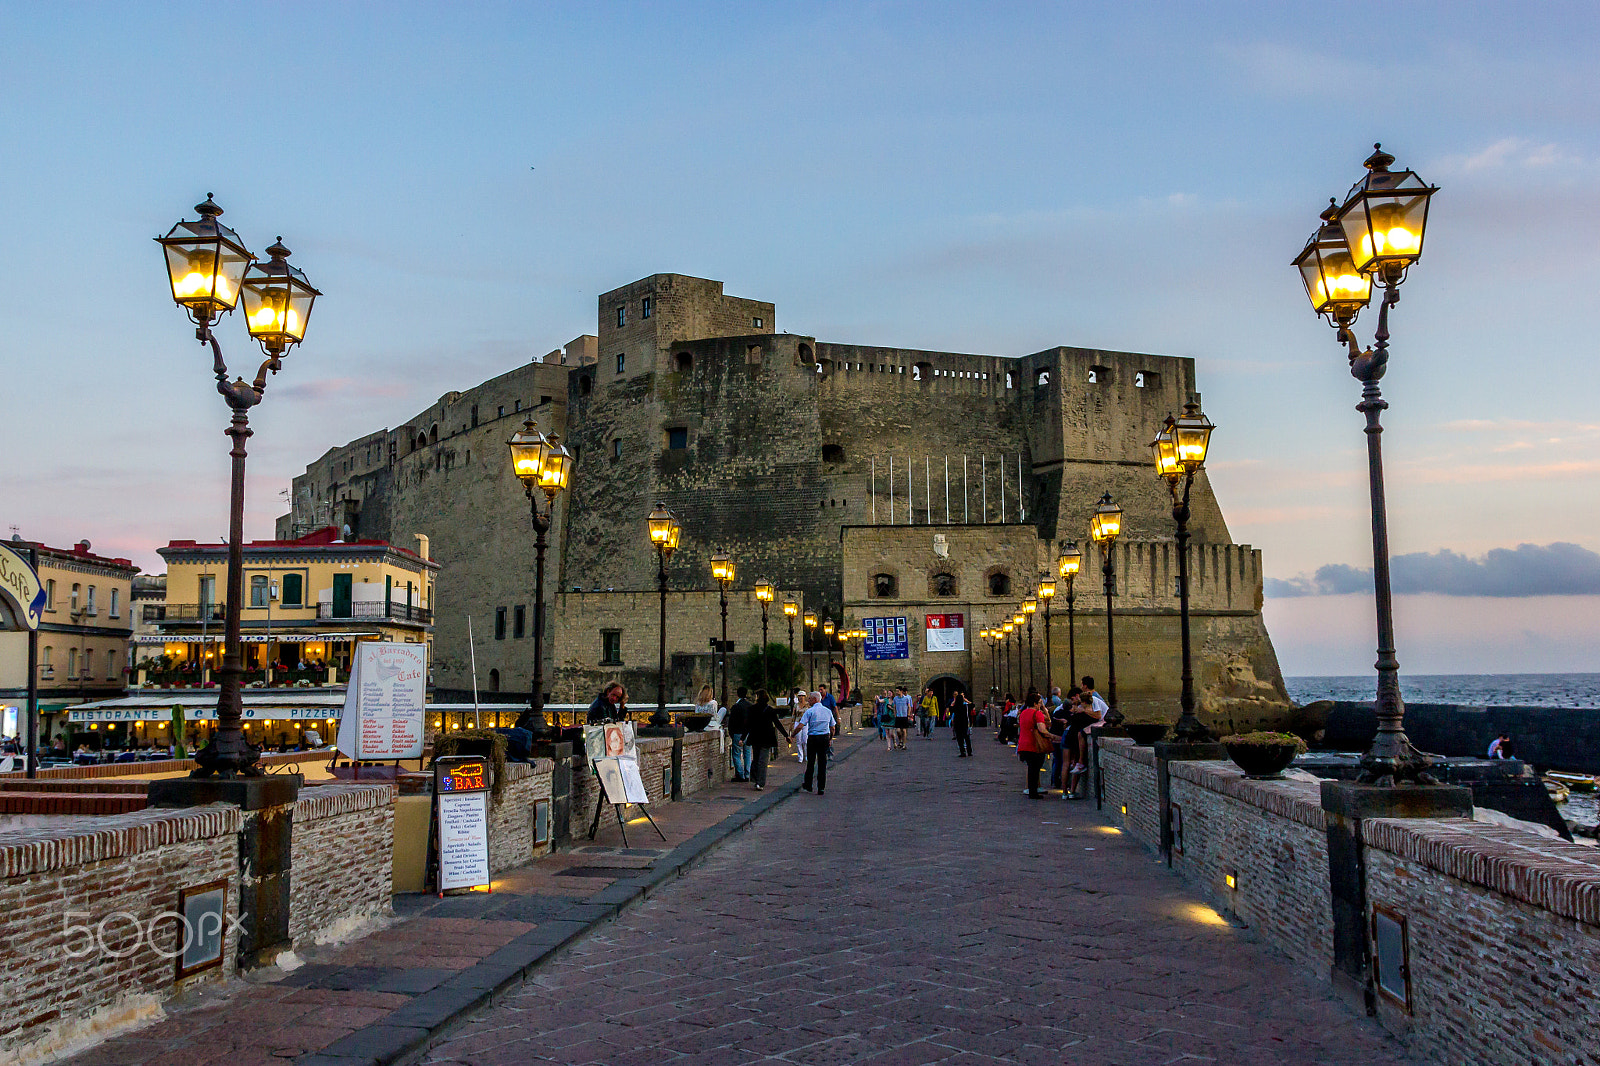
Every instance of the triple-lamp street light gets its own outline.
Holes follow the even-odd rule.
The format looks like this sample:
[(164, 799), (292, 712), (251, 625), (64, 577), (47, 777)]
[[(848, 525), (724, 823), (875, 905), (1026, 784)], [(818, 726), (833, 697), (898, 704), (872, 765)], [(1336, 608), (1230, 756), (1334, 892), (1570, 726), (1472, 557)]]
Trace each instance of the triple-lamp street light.
[(1103, 560), (1102, 570), (1106, 603), (1108, 681), (1108, 712), (1105, 717), (1107, 724), (1118, 727), (1124, 719), (1117, 702), (1114, 644), (1114, 618), (1113, 601), (1116, 590), (1116, 571), (1114, 553), (1115, 541), (1121, 532), (1123, 512), (1112, 500), (1110, 493), (1106, 491), (1090, 519), (1090, 537), (1101, 549)]
[(774, 600), (774, 588), (772, 582), (764, 578), (757, 581), (754, 589), (756, 598), (761, 603), (762, 617), (761, 664), (762, 674), (762, 688), (769, 688), (767, 644), (768, 640), (768, 618), (769, 604)]
[[(261, 402), (269, 372), (275, 376), (288, 349), (301, 342), (318, 291), (310, 285), (302, 271), (286, 262), (291, 252), (279, 239), (266, 249), (271, 259), (263, 266), (244, 246), (237, 233), (217, 221), (223, 210), (209, 197), (195, 208), (199, 220), (178, 222), (165, 237), (155, 238), (163, 247), (172, 297), (196, 326), (196, 339), (212, 348), (217, 388), (233, 414), (226, 434), (232, 439), (229, 532), (224, 647), (215, 735), (194, 757), (198, 765), (191, 777), (260, 777), (259, 752), (243, 735), (241, 682), (243, 670), (240, 617), (243, 594), (242, 552), (246, 443), (252, 432), (248, 424), (249, 409)], [(248, 334), (259, 342), (266, 356), (251, 383), (239, 377), (232, 380), (211, 326), (221, 315), (232, 311), (242, 297)]]
[[(1363, 784), (1435, 783), (1427, 770), (1433, 760), (1415, 749), (1403, 730), (1404, 706), (1400, 691), (1393, 627), (1385, 494), (1382, 468), (1380, 415), (1387, 407), (1379, 387), (1388, 359), (1388, 314), (1411, 265), (1420, 259), (1431, 197), (1437, 190), (1409, 170), (1390, 171), (1395, 159), (1378, 145), (1364, 163), (1367, 174), (1351, 188), (1342, 206), (1334, 200), (1321, 215), (1323, 222), (1294, 261), (1315, 311), (1335, 327), (1337, 340), (1346, 346), (1352, 375), (1364, 385), (1358, 410), (1366, 415), (1378, 643), (1376, 708), (1377, 734), (1361, 762)], [(1362, 350), (1350, 329), (1360, 310), (1369, 303), (1374, 279), (1384, 290), (1373, 347)]]
[[(545, 699), (543, 667), (544, 584), (547, 537), (553, 516), (554, 501), (557, 495), (568, 487), (573, 460), (571, 454), (553, 434), (547, 435), (539, 431), (530, 416), (508, 442), (514, 472), (523, 483), (530, 503), (531, 520), (536, 536), (536, 568), (533, 643), (534, 666), (531, 702), (526, 722), (518, 721), (525, 728), (547, 726), (544, 716)], [(547, 507), (542, 513), (538, 503), (542, 495)]]
[(1069, 686), (1078, 684), (1079, 680), (1075, 660), (1075, 641), (1074, 590), (1075, 578), (1081, 567), (1082, 554), (1074, 541), (1069, 541), (1059, 557), (1057, 568), (1059, 576), (1066, 580), (1066, 600), (1069, 623)]
[(1176, 524), (1181, 643), (1182, 647), (1181, 715), (1174, 729), (1175, 739), (1180, 742), (1197, 743), (1212, 740), (1211, 734), (1196, 717), (1191, 659), (1188, 552), (1191, 488), (1196, 474), (1203, 469), (1213, 425), (1201, 412), (1199, 403), (1191, 402), (1185, 405), (1184, 414), (1175, 420), (1170, 414), (1151, 445), (1158, 475), (1166, 480), (1172, 497), (1172, 516)]
[(648, 517), (647, 524), (650, 541), (656, 550), (658, 557), (659, 618), (658, 703), (650, 721), (653, 726), (664, 727), (671, 723), (666, 708), (666, 687), (667, 665), (666, 650), (667, 562), (678, 547), (681, 539), (681, 524), (664, 502), (659, 502)]
[(735, 568), (730, 555), (725, 551), (718, 551), (711, 556), (712, 575), (719, 585), (719, 590), (721, 613), (721, 640), (719, 645), (722, 672), (721, 695), (722, 706), (728, 706), (728, 655), (727, 622), (728, 609), (727, 592), (729, 586), (735, 577)]

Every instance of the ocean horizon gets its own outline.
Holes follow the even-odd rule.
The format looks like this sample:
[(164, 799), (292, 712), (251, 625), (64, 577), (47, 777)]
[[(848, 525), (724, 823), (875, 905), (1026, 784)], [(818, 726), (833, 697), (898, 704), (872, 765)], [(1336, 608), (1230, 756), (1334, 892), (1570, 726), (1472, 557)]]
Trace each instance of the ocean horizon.
[[(1408, 702), (1470, 706), (1508, 706), (1580, 708), (1600, 708), (1600, 673), (1453, 674), (1437, 675), (1401, 673), (1402, 698)], [(1375, 696), (1376, 674), (1358, 675), (1310, 676), (1284, 677), (1289, 696), (1301, 705), (1319, 700), (1370, 702)]]

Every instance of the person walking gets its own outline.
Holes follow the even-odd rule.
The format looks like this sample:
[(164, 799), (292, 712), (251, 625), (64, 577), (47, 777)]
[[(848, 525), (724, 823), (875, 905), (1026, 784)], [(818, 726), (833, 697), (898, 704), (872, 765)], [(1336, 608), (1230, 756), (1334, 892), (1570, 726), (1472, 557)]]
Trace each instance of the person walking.
[(894, 699), (894, 719), (896, 747), (901, 750), (905, 750), (908, 730), (911, 724), (912, 716), (911, 699), (904, 685), (897, 687)]
[(829, 752), (836, 715), (819, 699), (805, 710), (795, 728), (796, 741), (805, 745), (805, 760), (806, 768), (802, 789), (811, 793), (815, 779), (817, 795), (824, 795)]
[(958, 690), (952, 696), (948, 709), (949, 721), (952, 733), (958, 745), (958, 757), (972, 757), (971, 729), (972, 705), (963, 692)]
[[(736, 689), (737, 698), (728, 712), (724, 723), (730, 738), (730, 753), (735, 782), (750, 781), (751, 755), (748, 739), (750, 715), (753, 705), (748, 697), (748, 687), (742, 685)], [(707, 685), (703, 693), (711, 688)]]
[(917, 709), (919, 732), (922, 738), (931, 738), (933, 720), (938, 713), (938, 700), (929, 686), (924, 692)]
[(886, 751), (893, 751), (895, 746), (894, 733), (894, 699), (892, 691), (885, 689), (877, 699), (876, 716), (880, 738), (884, 740), (886, 745)]
[(750, 780), (756, 791), (764, 790), (767, 779), (768, 756), (778, 746), (780, 736), (787, 742), (788, 730), (766, 689), (757, 689), (755, 702), (748, 713), (747, 728), (747, 740), (750, 746), (751, 756)]
[(1027, 694), (1025, 705), (1018, 718), (1019, 733), (1017, 747), (1019, 758), (1027, 767), (1027, 797), (1035, 799), (1043, 798), (1046, 794), (1039, 789), (1041, 772), (1045, 759), (1058, 737), (1048, 729), (1049, 719), (1044, 709), (1042, 696), (1035, 689), (1030, 689)]

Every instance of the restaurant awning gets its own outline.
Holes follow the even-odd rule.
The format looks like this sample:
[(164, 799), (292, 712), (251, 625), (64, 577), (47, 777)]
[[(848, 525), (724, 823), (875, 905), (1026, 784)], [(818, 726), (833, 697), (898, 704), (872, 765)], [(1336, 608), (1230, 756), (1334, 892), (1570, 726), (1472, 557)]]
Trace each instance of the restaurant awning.
[[(320, 634), (276, 634), (270, 637), (272, 643), (316, 643), (328, 641), (338, 641), (381, 636), (377, 631), (355, 632), (340, 631), (336, 633)], [(213, 635), (178, 634), (170, 635), (138, 635), (131, 638), (132, 644), (151, 645), (174, 643), (189, 644), (220, 644), (224, 643), (222, 633)], [(270, 638), (264, 634), (245, 634), (240, 640), (245, 643), (267, 643)]]

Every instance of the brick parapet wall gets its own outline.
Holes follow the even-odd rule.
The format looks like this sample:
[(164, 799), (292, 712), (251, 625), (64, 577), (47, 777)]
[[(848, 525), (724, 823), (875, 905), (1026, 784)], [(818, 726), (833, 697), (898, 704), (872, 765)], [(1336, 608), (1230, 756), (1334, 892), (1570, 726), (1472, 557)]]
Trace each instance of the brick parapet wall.
[(681, 772), (682, 778), (682, 795), (686, 797), (724, 783), (731, 778), (731, 762), (725, 735), (719, 732), (686, 732), (684, 737)]
[[(196, 769), (197, 763), (192, 759), (164, 759), (159, 760), (64, 766), (36, 770), (36, 780), (88, 779), (182, 773)], [(334, 756), (332, 748), (322, 751), (315, 751), (262, 754), (260, 764), (264, 766), (280, 766), (316, 761), (326, 762)], [(15, 781), (27, 780), (25, 769), (0, 774), (0, 785), (8, 787)]]
[(395, 787), (390, 783), (330, 782), (305, 789), (294, 804), (291, 861), (291, 901), (289, 933), (292, 942), (324, 942), (342, 937), (369, 919), (389, 912), (392, 895), (392, 866)]
[(551, 759), (539, 758), (530, 763), (507, 763), (506, 777), (499, 800), (491, 800), (489, 819), (490, 864), (491, 873), (498, 873), (524, 864), (549, 851), (549, 843), (534, 845), (536, 804), (551, 799), (553, 764)]
[[(92, 819), (81, 832), (58, 827), (0, 832), (0, 942), (9, 945), (8, 966), (0, 969), (0, 1001), (8, 1005), (0, 1024), (0, 1060), (52, 1058), (69, 1044), (157, 1015), (160, 1002), (180, 990), (171, 953), (181, 942), (180, 923), (164, 916), (155, 924), (156, 951), (146, 938), (153, 919), (178, 912), (178, 890), (226, 879), (228, 913), (237, 916), (239, 809), (220, 805), (180, 810), (151, 810)], [(181, 986), (219, 981), (232, 972), (236, 937), (225, 937), (223, 965), (188, 977)], [(98, 932), (107, 950), (88, 944)], [(68, 925), (88, 926), (90, 931), (68, 930)], [(142, 928), (135, 942), (134, 922)]]
[(1150, 748), (1137, 746), (1130, 740), (1118, 738), (1105, 738), (1100, 740), (1099, 770), (1103, 784), (1104, 806), (1114, 821), (1119, 819), (1125, 830), (1150, 848), (1159, 846), (1159, 805), (1153, 752)]

